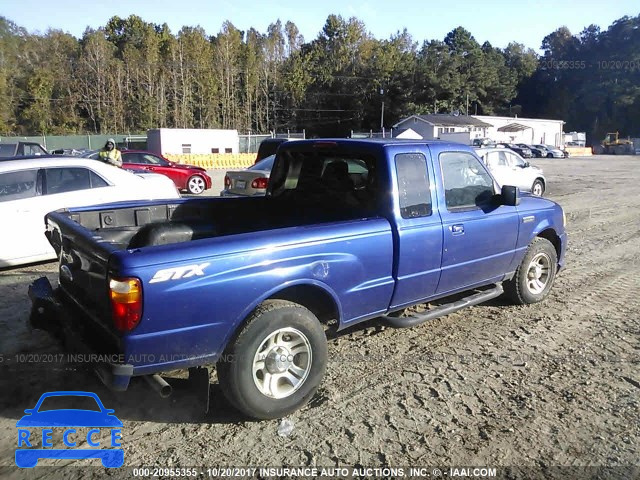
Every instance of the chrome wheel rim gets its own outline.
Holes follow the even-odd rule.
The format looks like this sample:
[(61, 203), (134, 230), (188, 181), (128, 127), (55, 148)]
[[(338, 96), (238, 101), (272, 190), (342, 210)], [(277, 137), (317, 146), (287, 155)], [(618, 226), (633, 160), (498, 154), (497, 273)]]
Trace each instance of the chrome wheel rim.
[(304, 384), (310, 372), (312, 363), (312, 351), (310, 343), (306, 336), (298, 330), (293, 328), (283, 328), (269, 334), (261, 343), (255, 354), (253, 362), (253, 377), (255, 385), (262, 394), (271, 398), (280, 399), (290, 396)]
[(202, 178), (198, 177), (194, 177), (189, 180), (189, 190), (191, 193), (198, 194), (204, 191), (204, 181)]
[(535, 182), (533, 188), (533, 194), (537, 196), (541, 196), (543, 192), (542, 185), (541, 183), (537, 182)]
[(527, 269), (527, 286), (530, 292), (534, 294), (539, 294), (543, 292), (547, 286), (551, 275), (551, 258), (545, 253), (540, 253), (534, 256)]

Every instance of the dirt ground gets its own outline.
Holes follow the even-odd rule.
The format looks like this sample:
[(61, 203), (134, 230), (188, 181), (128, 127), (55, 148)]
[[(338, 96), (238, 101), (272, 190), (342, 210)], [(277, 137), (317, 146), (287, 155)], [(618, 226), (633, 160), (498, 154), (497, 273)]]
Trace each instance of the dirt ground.
[[(46, 366), (12, 361), (16, 353), (60, 352), (44, 333), (29, 333), (25, 325), (29, 309), (27, 284), (43, 274), (55, 279), (55, 263), (0, 271), (0, 352), (5, 357), (0, 366), (0, 466), (13, 466), (17, 437), (15, 423), (43, 392), (58, 390), (86, 390), (96, 392), (123, 422), (125, 466), (231, 466), (254, 465), (287, 466), (440, 466), (526, 466), (536, 473), (552, 466), (640, 466), (640, 157), (600, 157), (559, 160), (535, 160), (549, 179), (547, 196), (563, 205), (568, 219), (569, 246), (565, 265), (547, 302), (530, 306), (512, 306), (499, 299), (410, 329), (392, 329), (373, 321), (329, 340), (329, 371), (311, 404), (287, 418), (294, 424), (288, 437), (277, 434), (281, 421), (247, 422), (226, 403), (212, 375), (210, 414), (204, 415), (198, 402), (179, 390), (169, 399), (161, 399), (140, 381), (128, 392), (116, 394), (106, 391), (93, 375), (53, 363)], [(35, 468), (33, 476), (56, 478), (69, 475), (69, 470)], [(43, 465), (69, 465), (69, 461), (44, 460)], [(7, 469), (9, 478), (21, 478), (22, 472)]]

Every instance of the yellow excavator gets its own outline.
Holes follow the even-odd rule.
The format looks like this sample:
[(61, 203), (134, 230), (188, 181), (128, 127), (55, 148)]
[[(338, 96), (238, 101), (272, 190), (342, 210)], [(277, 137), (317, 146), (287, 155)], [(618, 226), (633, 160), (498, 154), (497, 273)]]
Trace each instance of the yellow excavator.
[(607, 134), (601, 145), (595, 146), (593, 149), (595, 154), (634, 155), (634, 143), (629, 139), (619, 139), (619, 132), (606, 133)]

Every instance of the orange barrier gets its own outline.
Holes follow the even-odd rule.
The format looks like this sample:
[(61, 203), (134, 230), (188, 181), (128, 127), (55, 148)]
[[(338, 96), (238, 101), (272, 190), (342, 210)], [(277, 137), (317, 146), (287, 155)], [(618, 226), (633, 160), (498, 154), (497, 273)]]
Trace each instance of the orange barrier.
[(255, 153), (225, 154), (180, 154), (162, 153), (166, 158), (180, 164), (187, 164), (201, 167), (207, 169), (244, 169), (254, 164), (256, 155)]
[(591, 147), (565, 147), (565, 150), (570, 153), (569, 154), (570, 157), (577, 156), (589, 156), (593, 155), (593, 152)]

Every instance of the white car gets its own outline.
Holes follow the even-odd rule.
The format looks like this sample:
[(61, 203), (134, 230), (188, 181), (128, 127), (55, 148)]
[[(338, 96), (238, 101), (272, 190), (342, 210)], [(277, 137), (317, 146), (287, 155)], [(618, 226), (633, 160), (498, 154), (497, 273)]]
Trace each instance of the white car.
[(543, 195), (547, 187), (547, 183), (542, 170), (538, 167), (531, 165), (515, 152), (509, 149), (503, 148), (480, 148), (475, 151), (487, 166), (496, 180), (501, 185), (510, 185), (519, 187), (521, 190), (530, 192), (534, 195), (539, 196)]
[(565, 154), (563, 150), (562, 150), (557, 147), (550, 145), (544, 145), (540, 144), (538, 145), (533, 145), (534, 147), (547, 150), (546, 151), (546, 157), (549, 158), (565, 158)]
[(56, 254), (44, 235), (44, 217), (46, 213), (62, 208), (78, 207), (129, 200), (181, 198), (173, 182), (163, 175), (151, 174), (135, 174), (104, 163), (82, 158), (56, 157), (0, 161), (0, 217), (2, 224), (0, 239), (0, 267), (5, 267), (47, 260), (56, 259)]

